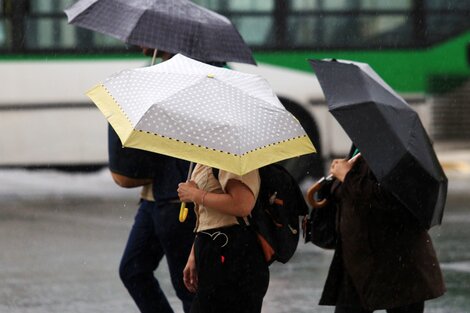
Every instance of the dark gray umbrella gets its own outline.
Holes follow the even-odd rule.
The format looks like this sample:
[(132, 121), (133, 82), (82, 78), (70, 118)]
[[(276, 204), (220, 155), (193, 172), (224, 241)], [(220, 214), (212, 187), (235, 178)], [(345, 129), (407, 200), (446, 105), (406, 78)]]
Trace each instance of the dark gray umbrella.
[(338, 121), (353, 142), (357, 146), (381, 185), (388, 190), (412, 212), (424, 227), (428, 228), (441, 223), (447, 194), (447, 179), (439, 163), (429, 138), (416, 112), (366, 64), (348, 61), (330, 61), (310, 60), (325, 95), (330, 111)]
[(176, 54), (181, 53), (191, 58), (206, 62), (237, 62), (255, 64), (251, 51), (231, 22), (225, 17), (186, 0), (80, 0), (65, 10), (69, 23), (115, 37), (127, 43), (144, 47), (158, 49)]

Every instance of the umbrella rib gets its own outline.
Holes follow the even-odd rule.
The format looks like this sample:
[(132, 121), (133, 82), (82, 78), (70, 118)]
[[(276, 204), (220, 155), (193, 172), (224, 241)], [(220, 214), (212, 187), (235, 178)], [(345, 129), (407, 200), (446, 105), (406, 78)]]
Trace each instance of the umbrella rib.
[[(136, 30), (136, 27), (139, 23), (144, 14), (145, 14), (145, 10), (143, 10), (139, 17), (140, 18), (137, 18), (135, 22), (134, 27), (132, 27), (130, 32), (126, 37), (124, 41), (128, 43), (137, 44), (139, 43), (134, 43), (129, 40), (132, 36), (133, 35), (135, 30)], [(159, 47), (144, 47), (146, 48), (150, 48), (159, 49)]]

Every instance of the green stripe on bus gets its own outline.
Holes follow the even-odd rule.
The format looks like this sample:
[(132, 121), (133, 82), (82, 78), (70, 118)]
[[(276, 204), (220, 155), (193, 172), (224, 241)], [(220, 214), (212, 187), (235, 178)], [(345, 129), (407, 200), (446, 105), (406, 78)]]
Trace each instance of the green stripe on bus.
[(470, 66), (467, 57), (470, 41), (470, 31), (453, 39), (436, 46), (427, 49), (399, 50), (348, 51), (321, 51), (317, 52), (311, 51), (279, 52), (258, 52), (254, 54), (257, 62), (292, 68), (303, 71), (311, 72), (312, 70), (306, 60), (310, 58), (333, 58), (351, 60), (368, 63), (385, 81), (398, 91), (403, 92), (425, 92), (430, 91), (432, 85), (431, 78), (439, 76), (444, 77), (463, 77), (468, 79), (470, 75)]

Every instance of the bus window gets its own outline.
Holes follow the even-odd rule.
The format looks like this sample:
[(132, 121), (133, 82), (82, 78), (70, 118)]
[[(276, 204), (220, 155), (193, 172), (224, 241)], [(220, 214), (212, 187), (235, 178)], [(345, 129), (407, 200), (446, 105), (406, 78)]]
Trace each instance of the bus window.
[(312, 10), (321, 10), (319, 11), (328, 10), (342, 10), (347, 5), (348, 1), (346, 0), (331, 0), (327, 1), (323, 0), (291, 0), (291, 10), (295, 11)]
[(214, 0), (194, 0), (193, 2), (197, 3), (197, 4), (215, 11), (219, 11), (223, 9), (225, 7), (226, 3), (226, 1)]
[(91, 48), (103, 48), (108, 47), (112, 48), (116, 47), (120, 48), (124, 48), (124, 44), (120, 41), (112, 37), (101, 34), (97, 32), (92, 32), (85, 29), (79, 28), (68, 24), (65, 18), (42, 16), (32, 16), (27, 18), (26, 49), (33, 49), (41, 50), (52, 49), (57, 50), (64, 49), (74, 49), (85, 50)]
[(275, 8), (275, 1), (273, 0), (258, 1), (246, 0), (227, 0), (223, 1), (207, 0), (194, 0), (198, 4), (204, 6), (212, 10), (217, 11), (229, 18), (241, 34), (243, 38), (249, 45), (259, 47), (272, 47), (274, 43), (273, 28), (275, 26), (273, 13)]
[(352, 1), (353, 3), (356, 2), (356, 5), (352, 8), (356, 9), (367, 10), (381, 10), (385, 11), (398, 10), (407, 10), (411, 9), (412, 5), (415, 0), (398, 0), (390, 1), (370, 0), (364, 1)]
[(10, 43), (9, 37), (10, 39), (9, 33), (11, 28), (10, 23), (10, 19), (7, 15), (6, 4), (4, 0), (0, 0), (0, 49), (4, 49), (9, 47)]
[(29, 7), (32, 14), (43, 13), (63, 13), (63, 10), (75, 2), (77, 1), (73, 0), (43, 0), (39, 1), (35, 0), (30, 0), (29, 3)]
[[(412, 44), (412, 21), (409, 17), (410, 0), (400, 0), (393, 4), (385, 7), (383, 2), (371, 1), (354, 1), (336, 0), (332, 1), (314, 0), (292, 0), (288, 20), (288, 42), (290, 46), (307, 48), (316, 46), (325, 47), (362, 47), (372, 45), (384, 45), (388, 46), (408, 44)], [(381, 10), (381, 14), (377, 14), (377, 10)]]
[(249, 0), (193, 0), (197, 4), (212, 10), (220, 12), (225, 15), (230, 15), (231, 12), (241, 12), (239, 11), (248, 12), (246, 11), (255, 12), (273, 12), (275, 4), (274, 0), (255, 1)]
[(228, 9), (235, 12), (238, 11), (245, 11), (247, 10), (255, 12), (272, 12), (274, 9), (274, 0), (264, 1), (241, 0), (237, 0), (235, 1), (233, 0), (228, 3)]
[(266, 16), (259, 16), (261, 17), (253, 16), (246, 16), (240, 17), (234, 16), (232, 20), (234, 24), (243, 36), (243, 38), (249, 45), (258, 46), (269, 47), (274, 45), (273, 28), (273, 17), (270, 15)]
[(45, 0), (43, 1), (30, 1), (27, 14), (25, 15), (26, 19), (26, 28), (25, 41), (26, 49), (41, 50), (47, 50), (74, 49), (85, 50), (91, 48), (124, 48), (124, 44), (120, 41), (114, 38), (102, 34), (77, 27), (68, 24), (63, 10), (76, 1), (72, 0)]
[(7, 48), (8, 46), (9, 41), (6, 39), (8, 38), (7, 33), (7, 29), (9, 29), (9, 21), (4, 17), (0, 14), (0, 48)]
[(430, 9), (437, 9), (456, 10), (469, 10), (470, 8), (470, 2), (468, 1), (456, 0), (428, 0), (427, 3), (427, 7)]

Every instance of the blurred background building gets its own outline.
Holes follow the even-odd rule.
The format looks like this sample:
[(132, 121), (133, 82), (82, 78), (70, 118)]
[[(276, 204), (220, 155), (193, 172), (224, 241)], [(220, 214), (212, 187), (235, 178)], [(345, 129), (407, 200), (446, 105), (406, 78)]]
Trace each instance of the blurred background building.
[[(262, 75), (269, 81), (286, 107), (298, 117), (321, 153), (287, 165), (300, 180), (306, 176), (320, 176), (322, 159), (344, 155), (349, 147), (349, 140), (327, 111), (323, 95), (306, 58), (334, 58), (354, 60), (368, 63), (417, 110), (433, 141), (466, 142), (470, 136), (470, 1), (454, 0), (199, 0), (194, 2), (221, 13), (231, 19), (254, 52), (258, 67), (230, 63), (233, 68)], [(115, 39), (69, 25), (63, 12), (75, 0), (0, 0), (0, 166), (40, 167), (45, 166), (90, 169), (106, 166), (106, 123), (99, 112), (84, 95), (85, 91), (109, 75), (125, 68), (148, 65), (147, 61), (136, 48), (127, 46)]]

